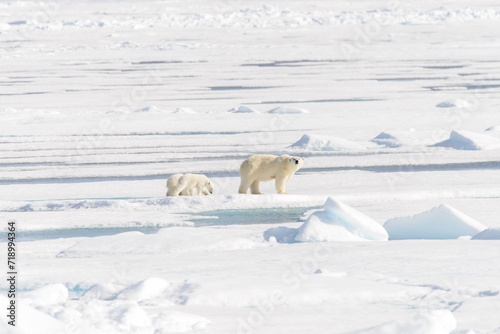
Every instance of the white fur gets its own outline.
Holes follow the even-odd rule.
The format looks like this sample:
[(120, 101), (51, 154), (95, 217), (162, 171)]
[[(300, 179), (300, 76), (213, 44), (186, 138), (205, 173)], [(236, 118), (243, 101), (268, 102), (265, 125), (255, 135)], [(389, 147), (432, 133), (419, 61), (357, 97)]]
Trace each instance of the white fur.
[(304, 162), (304, 158), (296, 157), (285, 155), (278, 156), (272, 155), (255, 155), (245, 160), (241, 165), (240, 170), (241, 183), (240, 184), (239, 193), (247, 193), (249, 187), (252, 194), (260, 194), (259, 186), (259, 182), (272, 180), (275, 179), (275, 185), (276, 189), (279, 194), (286, 194), (285, 188), (290, 179), (298, 169), (302, 167)]
[[(167, 182), (167, 186), (169, 189), (167, 196), (189, 195), (194, 196), (194, 190), (196, 190), (198, 196), (202, 194), (208, 195), (208, 193), (212, 194), (214, 190), (214, 185), (205, 175), (199, 174), (174, 174)], [(173, 179), (169, 187), (169, 182), (172, 177)], [(177, 183), (174, 188), (174, 183), (177, 178)]]
[[(181, 178), (183, 174), (174, 174), (168, 179), (166, 185), (168, 189), (166, 195), (167, 196), (173, 196), (173, 194), (178, 184), (179, 179)], [(193, 195), (192, 191), (190, 194), (187, 190), (186, 190), (178, 194), (182, 196), (186, 196), (188, 195), (192, 196)]]

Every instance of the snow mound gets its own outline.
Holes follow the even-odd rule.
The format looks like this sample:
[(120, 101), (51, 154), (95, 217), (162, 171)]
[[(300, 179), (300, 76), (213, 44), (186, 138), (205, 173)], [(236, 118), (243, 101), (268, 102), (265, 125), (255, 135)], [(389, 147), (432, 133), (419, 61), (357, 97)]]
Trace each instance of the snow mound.
[(168, 286), (168, 282), (160, 278), (153, 277), (144, 280), (133, 285), (128, 287), (118, 294), (117, 298), (130, 300), (138, 302), (149, 299), (152, 299), (160, 296)]
[(500, 139), (495, 137), (483, 134), (466, 131), (452, 131), (449, 139), (436, 144), (434, 146), (448, 147), (461, 150), (485, 150), (500, 149)]
[(469, 217), (452, 207), (447, 205), (441, 205), (428, 211), (411, 216), (391, 219), (384, 224), (384, 227), (388, 232), (390, 240), (413, 239), (456, 239), (463, 236), (473, 236), (486, 229), (486, 226)]
[(402, 333), (421, 334), (448, 334), (456, 328), (456, 320), (453, 315), (449, 310), (432, 310), (428, 311), (421, 311), (413, 315), (406, 319), (391, 322), (375, 327), (354, 332), (351, 334), (398, 334)]
[(46, 306), (58, 304), (65, 302), (68, 298), (69, 294), (68, 289), (62, 284), (52, 284), (30, 291), (26, 292), (22, 294), (22, 301), (28, 305), (36, 307), (42, 306)]
[(268, 111), (267, 113), (274, 114), (297, 114), (310, 113), (309, 111), (301, 108), (285, 107), (278, 107)]
[(399, 140), (397, 137), (392, 134), (384, 132), (381, 132), (381, 133), (371, 140), (371, 141), (380, 145), (381, 145), (392, 148), (399, 147), (403, 146), (403, 145)]
[(174, 112), (174, 113), (181, 114), (196, 114), (198, 113), (190, 108), (186, 107), (178, 107)]
[(278, 226), (280, 227), (271, 228), (265, 231), (263, 235), (265, 239), (265, 240), (273, 242), (284, 243), (291, 243), (295, 241), (295, 238), (298, 232), (298, 228), (291, 228), (283, 226)]
[(375, 240), (383, 241), (388, 239), (387, 233), (382, 226), (369, 217), (351, 207), (329, 197), (324, 205), (324, 210), (313, 213), (298, 230), (295, 240), (300, 242), (331, 241), (352, 241)]
[(237, 108), (233, 108), (229, 110), (228, 111), (228, 112), (235, 113), (261, 113), (258, 110), (247, 106), (240, 106)]
[(434, 144), (439, 141), (446, 139), (445, 137), (439, 136), (434, 132), (430, 131), (416, 131), (411, 128), (409, 129), (403, 129), (391, 130), (382, 132), (372, 139), (370, 141), (379, 145), (384, 146), (388, 148), (393, 148), (415, 146), (425, 146)]
[(93, 299), (104, 300), (108, 300), (113, 299), (122, 291), (124, 287), (122, 285), (110, 283), (99, 283), (92, 286), (82, 295), (81, 299), (86, 300)]
[(382, 132), (370, 141), (389, 148), (395, 148), (405, 146), (409, 146), (417, 144), (421, 142), (416, 137), (413, 130), (404, 131), (402, 130), (397, 130), (399, 131)]
[[(6, 324), (10, 319), (6, 317), (7, 321), (3, 320), (0, 323), (0, 333), (14, 334), (31, 333), (44, 334), (65, 333), (66, 325), (49, 315), (29, 306), (19, 299), (17, 314), (22, 316), (22, 320), (16, 319), (16, 326), (14, 327)], [(2, 305), (9, 305), (9, 300), (1, 294), (0, 297), (0, 301)]]
[(362, 145), (358, 144), (342, 138), (335, 137), (323, 135), (312, 135), (304, 134), (299, 140), (290, 146), (290, 148), (297, 148), (310, 150), (315, 151), (334, 151), (357, 150), (363, 150), (367, 148)]
[(500, 126), (492, 126), (488, 128), (484, 131), (489, 132), (496, 132), (500, 131)]
[(471, 105), (468, 101), (460, 99), (452, 99), (454, 100), (449, 100), (441, 102), (436, 105), (436, 107), (443, 108), (467, 108), (471, 106)]
[(500, 228), (492, 228), (490, 229), (486, 229), (475, 235), (470, 239), (472, 240), (500, 240)]
[(163, 113), (164, 111), (155, 106), (148, 106), (141, 108), (134, 111), (134, 113), (143, 113), (150, 112), (159, 113)]
[(113, 310), (113, 314), (116, 320), (120, 325), (120, 327), (127, 329), (130, 332), (149, 333), (153, 333), (151, 321), (147, 312), (143, 308), (136, 304), (128, 305), (125, 304), (120, 306)]

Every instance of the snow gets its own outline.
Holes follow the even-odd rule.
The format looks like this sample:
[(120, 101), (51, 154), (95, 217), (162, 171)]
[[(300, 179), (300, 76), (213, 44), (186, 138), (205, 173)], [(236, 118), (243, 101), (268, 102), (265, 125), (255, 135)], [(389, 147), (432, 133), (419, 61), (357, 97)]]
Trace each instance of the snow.
[(473, 236), (487, 228), (486, 226), (471, 218), (454, 208), (445, 204), (443, 204), (430, 210), (412, 216), (396, 218), (388, 220), (383, 226), (387, 231), (391, 240), (412, 239), (455, 239), (464, 236)]
[(435, 144), (435, 146), (447, 147), (459, 150), (493, 150), (500, 149), (500, 139), (492, 136), (479, 133), (469, 132), (471, 131), (460, 130), (462, 131), (452, 131), (448, 140)]
[(432, 141), (432, 137), (429, 133), (422, 131), (423, 132), (418, 132), (413, 129), (407, 130), (391, 130), (382, 132), (372, 139), (370, 141), (388, 148), (396, 148), (408, 146), (415, 146), (429, 144), (429, 141)]
[(484, 131), (489, 132), (496, 132), (500, 131), (500, 126), (491, 126), (489, 127)]
[[(0, 260), (6, 263), (6, 221), (16, 219), (19, 268), (18, 291), (19, 314), (17, 331), (0, 320), (0, 333), (256, 333), (298, 333), (409, 332), (496, 333), (500, 327), (500, 253), (497, 235), (500, 200), (500, 171), (498, 162), (499, 44), (494, 33), (500, 26), (500, 12), (497, 1), (360, 1), (197, 1), (5, 1), (0, 3), (0, 192)], [(274, 182), (261, 183), (262, 196), (238, 194), (240, 163), (253, 154), (295, 154), (306, 158), (306, 164), (287, 183), (287, 195), (276, 195)], [(370, 239), (387, 239), (380, 223), (428, 210), (444, 202), (482, 223), (478, 225), (451, 209), (439, 211), (418, 231), (403, 225), (405, 232), (435, 237), (438, 230), (454, 239), (412, 239), (366, 242)], [(166, 198), (165, 180), (175, 173), (202, 173), (215, 182), (217, 191), (211, 196)], [(0, 307), (7, 305), (8, 281), (0, 281)], [(303, 147), (289, 147), (301, 138), (309, 140)], [(300, 231), (309, 241), (296, 241)]]
[[(124, 255), (139, 254), (153, 254), (159, 251), (165, 254), (191, 253), (200, 252), (213, 252), (237, 250), (242, 249), (251, 249), (257, 247), (262, 247), (262, 245), (252, 240), (245, 237), (245, 233), (241, 231), (227, 231), (231, 237), (224, 236), (220, 237), (216, 235), (210, 230), (193, 230), (180, 227), (173, 227), (168, 229), (158, 231), (156, 234), (145, 234), (137, 231), (121, 233), (116, 235), (97, 237), (81, 241), (67, 249), (60, 252), (56, 257), (69, 258), (91, 257), (118, 254)], [(201, 244), (193, 244), (189, 241), (193, 238), (202, 238), (206, 241)]]
[(174, 112), (174, 113), (179, 114), (197, 114), (197, 112), (192, 109), (188, 107), (178, 107)]
[(379, 333), (390, 334), (408, 333), (417, 334), (444, 334), (451, 333), (456, 327), (456, 321), (452, 313), (447, 310), (435, 310), (433, 311), (428, 311), (416, 313), (407, 319), (395, 321), (368, 329), (354, 332), (351, 334), (375, 334)]
[(291, 145), (290, 148), (296, 148), (315, 151), (333, 151), (356, 150), (363, 150), (367, 148), (360, 144), (355, 143), (342, 138), (324, 135), (312, 135), (304, 134), (299, 140)]
[(164, 280), (160, 278), (152, 277), (135, 284), (127, 288), (120, 292), (117, 296), (118, 299), (123, 299), (130, 300), (138, 302), (149, 299), (155, 298), (160, 296), (169, 284)]
[(248, 106), (240, 106), (237, 108), (232, 108), (227, 112), (236, 113), (259, 113), (261, 112), (256, 109)]
[(207, 330), (207, 327), (210, 325), (211, 321), (203, 317), (187, 313), (176, 311), (169, 311), (160, 314), (154, 321), (156, 329), (156, 333), (160, 334), (173, 333), (181, 333), (197, 331), (203, 330)]
[(388, 239), (387, 233), (382, 226), (369, 217), (349, 206), (332, 198), (328, 198), (324, 206), (324, 210), (313, 213), (298, 230), (295, 240), (302, 242), (333, 241), (355, 241), (372, 240), (383, 241)]
[(449, 100), (441, 102), (436, 105), (436, 107), (443, 108), (467, 108), (471, 107), (471, 105), (468, 101), (460, 99), (452, 99), (454, 100)]
[[(4, 321), (1, 322), (0, 329), (2, 333), (11, 334), (38, 333), (42, 334), (59, 333), (64, 333), (66, 327), (64, 323), (45, 313), (23, 303), (18, 304), (17, 314), (21, 314), (31, 321), (17, 321), (15, 327), (10, 326)], [(0, 298), (1, 305), (7, 305), (9, 301), (3, 294)], [(39, 302), (43, 304), (43, 301)]]
[(23, 294), (23, 302), (28, 305), (36, 307), (42, 306), (46, 306), (63, 303), (68, 299), (69, 295), (68, 289), (62, 284), (58, 283), (44, 286), (34, 290), (27, 292)]
[(289, 107), (285, 106), (280, 106), (267, 111), (267, 113), (272, 114), (301, 114), (310, 113), (308, 110), (300, 108)]
[(138, 113), (153, 112), (165, 112), (161, 110), (158, 107), (154, 106), (147, 106), (142, 108), (141, 108), (134, 111), (134, 113)]
[(487, 228), (489, 229), (485, 229), (472, 237), (471, 240), (500, 240), (500, 228)]

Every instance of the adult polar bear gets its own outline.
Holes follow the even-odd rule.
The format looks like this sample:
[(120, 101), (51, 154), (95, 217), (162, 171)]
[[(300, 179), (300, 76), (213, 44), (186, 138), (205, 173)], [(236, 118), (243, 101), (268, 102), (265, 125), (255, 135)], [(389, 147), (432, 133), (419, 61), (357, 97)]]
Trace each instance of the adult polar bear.
[(259, 186), (259, 182), (268, 181), (275, 179), (275, 185), (276, 189), (279, 194), (286, 194), (285, 188), (290, 179), (294, 174), (298, 170), (303, 166), (304, 158), (296, 157), (285, 155), (280, 156), (260, 154), (252, 156), (244, 161), (243, 162), (240, 167), (240, 173), (241, 181), (239, 189), (239, 193), (246, 194), (249, 187), (252, 194), (260, 194)]
[(197, 189), (197, 195), (208, 195), (208, 193), (212, 194), (214, 190), (214, 185), (205, 175), (199, 174), (175, 174), (170, 177), (167, 181), (167, 187), (168, 189), (167, 196), (179, 196), (177, 195), (186, 196), (188, 195), (193, 196), (194, 194), (194, 190)]

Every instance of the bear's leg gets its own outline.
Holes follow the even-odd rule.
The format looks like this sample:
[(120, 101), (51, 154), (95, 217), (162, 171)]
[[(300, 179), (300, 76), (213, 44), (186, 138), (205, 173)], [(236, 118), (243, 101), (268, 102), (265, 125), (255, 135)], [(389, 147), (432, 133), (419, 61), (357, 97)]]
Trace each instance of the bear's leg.
[(259, 181), (255, 180), (251, 185), (250, 187), (252, 195), (253, 194), (261, 194), (260, 190), (259, 189)]
[(276, 180), (275, 185), (277, 192), (277, 193), (282, 194), (287, 194), (287, 192), (285, 190), (285, 182), (284, 178), (277, 177)]
[(238, 192), (241, 194), (246, 194), (249, 188), (253, 181), (254, 180), (242, 176), (241, 179), (239, 190)]
[(197, 192), (197, 196), (201, 196), (202, 194), (202, 186), (198, 185), (196, 188)]
[(187, 181), (183, 182), (179, 182), (177, 186), (174, 191), (172, 196), (185, 195), (187, 192), (189, 195), (189, 189), (185, 189), (188, 187)]

